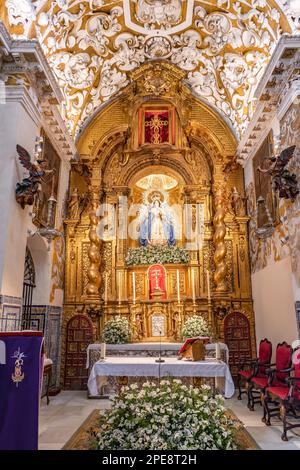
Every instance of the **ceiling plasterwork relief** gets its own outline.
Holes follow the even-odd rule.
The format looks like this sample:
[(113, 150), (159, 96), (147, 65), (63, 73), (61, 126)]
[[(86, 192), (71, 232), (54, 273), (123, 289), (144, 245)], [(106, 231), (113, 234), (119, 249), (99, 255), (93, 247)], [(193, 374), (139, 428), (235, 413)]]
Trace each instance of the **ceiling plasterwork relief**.
[(62, 89), (65, 99), (63, 114), (71, 133), (78, 133), (86, 119), (100, 106), (130, 83), (130, 72), (149, 59), (165, 59), (178, 66), (185, 74), (185, 80), (193, 92), (219, 110), (230, 121), (238, 136), (242, 134), (253, 112), (255, 88), (270, 57), (272, 51), (283, 31), (291, 31), (285, 16), (273, 0), (208, 0), (204, 1), (190, 0), (125, 0), (115, 1), (93, 0), (5, 0), (10, 24), (19, 30), (22, 25), (22, 35), (38, 38)]

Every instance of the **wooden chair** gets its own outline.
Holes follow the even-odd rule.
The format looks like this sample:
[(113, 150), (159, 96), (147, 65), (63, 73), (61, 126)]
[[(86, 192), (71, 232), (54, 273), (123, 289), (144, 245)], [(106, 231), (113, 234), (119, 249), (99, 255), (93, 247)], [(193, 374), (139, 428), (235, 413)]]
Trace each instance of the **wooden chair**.
[(282, 440), (287, 441), (287, 431), (300, 426), (300, 423), (292, 423), (287, 421), (287, 416), (291, 416), (296, 420), (300, 419), (300, 347), (293, 352), (293, 363), (292, 370), (293, 376), (290, 376), (285, 379), (286, 384), (283, 386), (274, 385), (274, 377), (276, 373), (274, 370), (270, 376), (270, 386), (267, 387), (263, 398), (263, 404), (266, 416), (265, 423), (267, 425), (271, 425), (271, 417), (275, 416), (279, 416), (283, 423), (283, 427)]
[[(260, 377), (259, 374), (259, 367), (256, 374), (250, 379), (248, 388), (249, 396), (248, 400), (249, 402), (249, 408), (252, 412), (254, 409), (254, 404), (258, 403), (262, 404), (266, 388), (271, 384), (269, 382), (270, 378), (270, 374), (273, 374), (273, 385), (277, 386), (286, 386), (285, 380), (289, 375), (291, 369), (292, 351), (293, 353), (292, 347), (285, 342), (277, 344), (276, 353), (276, 360), (275, 364), (270, 364), (270, 368), (266, 370), (266, 376)], [(260, 400), (255, 399), (255, 394), (259, 392)], [(266, 418), (265, 411), (264, 412), (263, 420)]]
[[(266, 377), (266, 368), (271, 366), (270, 365), (272, 354), (272, 344), (266, 337), (260, 341), (258, 358), (248, 361), (244, 361), (239, 367), (237, 384), (239, 392), (238, 399), (241, 400), (243, 393), (247, 393), (248, 397), (248, 408), (250, 404), (248, 389), (250, 381), (252, 377), (257, 376), (262, 377)], [(241, 388), (241, 384), (242, 380), (246, 384), (244, 389)]]

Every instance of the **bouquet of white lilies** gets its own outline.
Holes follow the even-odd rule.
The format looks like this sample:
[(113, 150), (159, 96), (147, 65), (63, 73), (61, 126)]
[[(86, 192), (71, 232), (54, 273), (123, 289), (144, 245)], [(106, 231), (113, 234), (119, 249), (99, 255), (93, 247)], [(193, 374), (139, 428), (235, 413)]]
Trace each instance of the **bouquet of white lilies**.
[(102, 342), (110, 344), (121, 344), (128, 343), (131, 338), (131, 332), (129, 323), (127, 319), (118, 316), (113, 319), (108, 321), (104, 327), (102, 335)]
[(99, 450), (157, 450), (222, 449), (235, 449), (234, 434), (234, 422), (225, 414), (224, 399), (219, 395), (213, 396), (211, 388), (205, 384), (198, 388), (183, 385), (180, 380), (162, 380), (159, 386), (154, 383), (146, 382), (140, 387), (136, 384), (122, 388), (120, 395), (114, 398), (112, 408), (102, 415), (100, 421), (100, 432), (97, 437)]
[(194, 315), (187, 319), (184, 324), (181, 333), (181, 335), (183, 339), (192, 338), (200, 336), (205, 337), (210, 336), (210, 331), (209, 327), (207, 323), (202, 317), (198, 315)]

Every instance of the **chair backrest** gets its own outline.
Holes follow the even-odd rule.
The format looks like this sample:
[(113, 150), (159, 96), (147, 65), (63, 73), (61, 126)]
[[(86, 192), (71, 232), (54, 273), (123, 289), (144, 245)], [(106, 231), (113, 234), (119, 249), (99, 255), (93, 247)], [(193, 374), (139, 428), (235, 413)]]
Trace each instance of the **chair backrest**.
[[(266, 338), (265, 338), (260, 341), (258, 358), (260, 363), (263, 364), (268, 364), (271, 362), (272, 352), (272, 343)], [(259, 372), (264, 374), (266, 369), (266, 367), (264, 366), (260, 366), (259, 371)]]
[[(297, 381), (295, 382), (298, 388), (300, 388), (300, 351), (300, 347), (299, 347), (294, 350), (292, 359), (294, 371), (293, 372), (293, 376), (297, 378), (299, 378), (299, 381)], [(299, 392), (298, 393), (299, 395)]]
[[(285, 342), (284, 342), (277, 344), (276, 353), (276, 369), (279, 370), (286, 369), (290, 367), (291, 367), (293, 350), (291, 346)], [(276, 378), (280, 381), (284, 382), (285, 378), (289, 376), (289, 373), (277, 372), (276, 374)]]

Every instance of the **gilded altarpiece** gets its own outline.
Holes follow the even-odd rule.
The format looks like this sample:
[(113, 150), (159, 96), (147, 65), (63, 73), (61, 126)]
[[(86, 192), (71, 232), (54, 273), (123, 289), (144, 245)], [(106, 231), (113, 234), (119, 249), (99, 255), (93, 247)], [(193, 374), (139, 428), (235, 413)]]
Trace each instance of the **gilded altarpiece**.
[[(180, 341), (180, 332), (185, 319), (192, 315), (202, 315), (210, 323), (214, 339), (225, 340), (227, 316), (237, 312), (245, 317), (249, 326), (247, 355), (255, 355), (255, 335), (251, 293), (246, 211), (242, 169), (235, 162), (236, 141), (230, 131), (210, 108), (197, 100), (183, 83), (184, 73), (168, 63), (154, 62), (142, 66), (131, 75), (132, 82), (117, 99), (110, 103), (98, 114), (81, 135), (78, 144), (80, 159), (72, 168), (70, 184), (69, 215), (65, 221), (66, 233), (66, 273), (63, 333), (63, 345), (66, 345), (66, 326), (74, 315), (87, 315), (93, 324), (93, 341), (99, 341), (105, 321), (117, 315), (127, 316), (132, 328), (134, 342), (158, 341), (157, 329), (161, 328), (163, 341)], [(154, 264), (164, 265), (167, 296), (156, 295), (150, 298), (148, 270)], [(154, 251), (160, 250), (162, 258), (148, 258), (142, 262), (130, 258), (136, 249), (140, 254), (141, 244), (147, 253), (150, 245)], [(168, 211), (175, 206), (180, 222), (177, 226)], [(146, 225), (142, 216), (145, 210), (152, 214), (152, 225)], [(119, 220), (124, 211), (127, 223), (124, 238)], [(158, 126), (151, 135), (142, 129), (141, 124), (147, 127)], [(125, 212), (138, 204), (143, 205), (137, 212)], [(173, 259), (166, 257), (167, 251), (180, 254)], [(62, 370), (67, 377), (68, 364), (63, 364)], [(149, 109), (164, 113), (148, 115)], [(116, 221), (115, 229), (111, 230), (111, 218)], [(230, 361), (234, 367), (235, 357), (232, 353)], [(127, 236), (131, 229), (137, 236)], [(190, 233), (196, 243), (190, 244)], [(168, 133), (161, 132), (164, 127), (168, 127)], [(188, 220), (186, 206), (191, 213)], [(159, 235), (164, 243), (159, 245)], [(140, 136), (150, 135), (146, 140)]]

